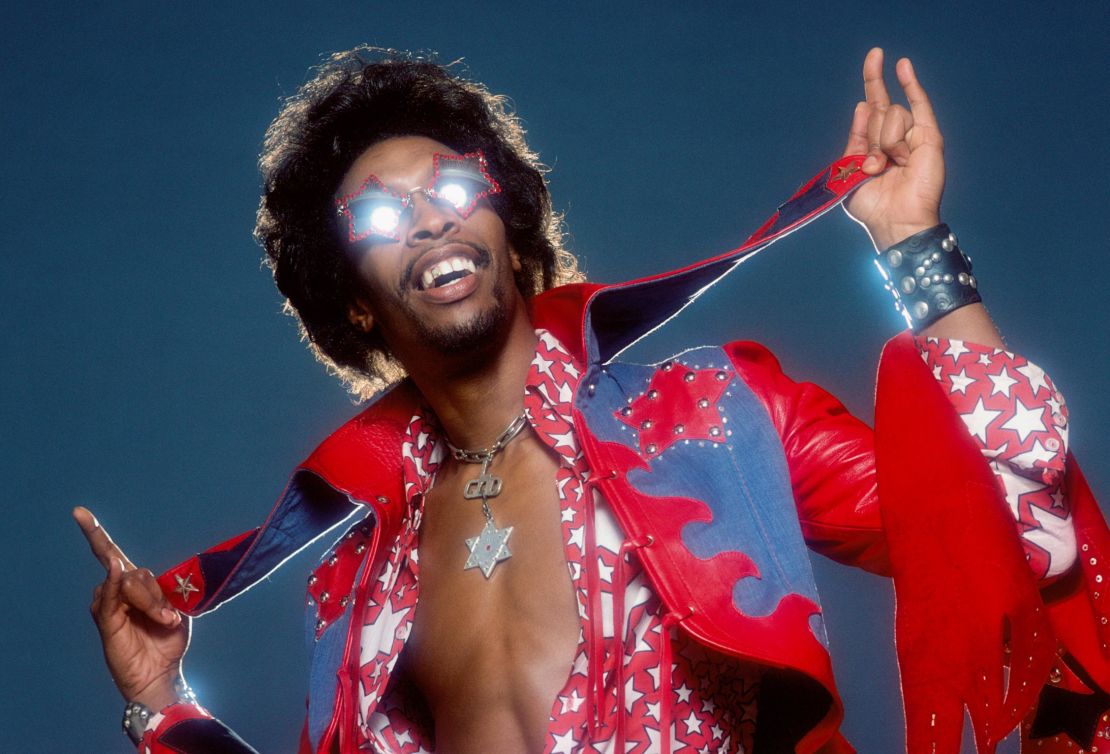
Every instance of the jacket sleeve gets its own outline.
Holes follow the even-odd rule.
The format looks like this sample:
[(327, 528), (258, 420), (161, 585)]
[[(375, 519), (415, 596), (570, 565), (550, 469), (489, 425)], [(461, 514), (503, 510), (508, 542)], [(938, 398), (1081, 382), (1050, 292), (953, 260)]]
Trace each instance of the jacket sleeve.
[(152, 717), (138, 750), (139, 754), (259, 754), (251, 747), (226, 726), (197, 704), (179, 703), (166, 708)]
[(765, 406), (781, 438), (789, 469), (803, 535), (814, 550), (837, 561), (884, 575), (890, 574), (886, 546), (880, 519), (877, 490), (873, 431), (866, 424), (852, 416), (836, 398), (812, 383), (794, 381), (783, 373), (777, 360), (764, 346), (751, 342), (736, 342), (725, 346), (736, 370)]
[[(1110, 617), (1101, 595), (1110, 534), (1073, 457), (1067, 459), (1063, 489), (1074, 517), (1080, 561), (1056, 583), (1037, 583), (1021, 538), (1014, 537), (1014, 521), (992, 469), (979, 455), (978, 438), (953, 407), (943, 381), (936, 380), (907, 332), (891, 340), (883, 351), (877, 392), (876, 429), (881, 510), (898, 607), (895, 628), (906, 716), (908, 754), (958, 752), (965, 709), (980, 752), (993, 752), (997, 743), (1021, 723), (1023, 738), (1047, 753), (1092, 749), (1110, 733), (1107, 652)], [(1042, 430), (1022, 428), (1023, 417), (1003, 422), (1001, 415), (990, 423), (1023, 433)], [(928, 458), (930, 473), (925, 484), (920, 473), (922, 458)], [(1041, 470), (1047, 475), (1055, 471), (1047, 458)], [(1018, 439), (1029, 445), (1033, 434)]]

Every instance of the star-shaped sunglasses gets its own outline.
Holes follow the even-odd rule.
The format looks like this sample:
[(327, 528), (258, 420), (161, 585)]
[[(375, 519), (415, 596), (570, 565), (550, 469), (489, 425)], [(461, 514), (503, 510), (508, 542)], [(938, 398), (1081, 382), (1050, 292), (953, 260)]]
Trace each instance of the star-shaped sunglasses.
[(402, 224), (411, 210), (414, 194), (422, 194), (427, 201), (452, 209), (463, 219), (468, 218), (482, 198), (501, 192), (500, 187), (488, 171), (486, 159), (479, 150), (461, 155), (452, 155), (437, 153), (433, 155), (433, 174), (426, 187), (418, 187), (406, 192), (398, 191), (387, 186), (377, 176), (369, 175), (357, 191), (335, 200), (338, 217), (347, 221), (349, 242), (357, 242), (372, 236), (396, 241), (400, 240)]

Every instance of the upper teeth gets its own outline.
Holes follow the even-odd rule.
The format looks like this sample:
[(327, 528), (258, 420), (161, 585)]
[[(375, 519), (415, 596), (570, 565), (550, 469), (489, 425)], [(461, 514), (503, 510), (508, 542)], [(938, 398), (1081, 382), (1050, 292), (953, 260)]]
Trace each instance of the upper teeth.
[(434, 287), (436, 279), (455, 271), (466, 271), (472, 273), (476, 270), (474, 262), (468, 258), (459, 256), (454, 256), (436, 263), (432, 265), (423, 272), (421, 279), (423, 288), (428, 289)]

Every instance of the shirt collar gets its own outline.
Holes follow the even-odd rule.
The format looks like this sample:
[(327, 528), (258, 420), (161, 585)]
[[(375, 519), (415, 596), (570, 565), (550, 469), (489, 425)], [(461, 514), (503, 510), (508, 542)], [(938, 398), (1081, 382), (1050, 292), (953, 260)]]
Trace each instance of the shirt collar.
[[(525, 413), (530, 424), (542, 440), (557, 453), (563, 462), (573, 466), (582, 458), (573, 429), (572, 408), (574, 394), (583, 373), (581, 365), (552, 333), (544, 329), (536, 329), (537, 344), (525, 383), (524, 397)], [(429, 406), (422, 405), (409, 421), (402, 444), (404, 487), (407, 499), (411, 500), (416, 493), (426, 492), (447, 450), (441, 430)]]

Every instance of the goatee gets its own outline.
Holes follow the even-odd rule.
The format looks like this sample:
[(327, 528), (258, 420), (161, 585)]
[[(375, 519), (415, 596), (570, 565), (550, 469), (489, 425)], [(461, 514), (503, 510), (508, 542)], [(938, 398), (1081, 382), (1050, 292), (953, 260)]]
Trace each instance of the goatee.
[(509, 301), (511, 297), (499, 281), (492, 290), (493, 304), (467, 321), (438, 327), (430, 327), (427, 322), (417, 319), (415, 325), (421, 337), (430, 345), (445, 355), (453, 356), (468, 353), (476, 355), (498, 342), (501, 331), (505, 329), (510, 319)]

